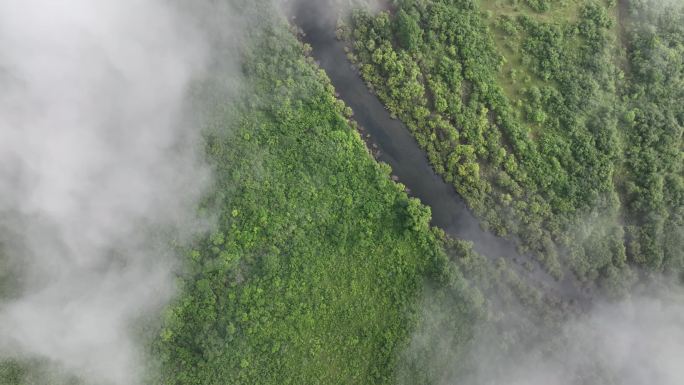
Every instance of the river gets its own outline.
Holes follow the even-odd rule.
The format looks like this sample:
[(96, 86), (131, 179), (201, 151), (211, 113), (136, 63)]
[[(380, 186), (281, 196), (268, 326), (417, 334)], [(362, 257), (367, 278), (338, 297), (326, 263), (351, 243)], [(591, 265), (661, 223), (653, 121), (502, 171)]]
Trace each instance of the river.
[[(409, 130), (400, 120), (393, 119), (376, 95), (370, 92), (365, 83), (346, 56), (344, 43), (335, 38), (336, 13), (320, 1), (309, 1), (293, 8), (291, 19), (303, 32), (302, 39), (312, 47), (312, 55), (327, 74), (340, 98), (353, 110), (355, 120), (370, 136), (370, 141), (378, 150), (377, 159), (390, 165), (395, 176), (410, 190), (412, 194), (432, 209), (432, 225), (443, 229), (450, 236), (472, 242), (475, 251), (494, 260), (501, 258), (514, 262), (509, 264), (523, 277), (547, 295), (555, 293), (554, 297), (572, 302), (586, 302), (588, 295), (580, 286), (572, 273), (567, 272), (561, 281), (557, 281), (542, 269), (534, 257), (517, 253), (515, 242), (497, 236), (482, 229), (479, 221), (468, 208), (464, 201), (452, 185), (447, 183), (433, 170), (425, 153), (419, 146)], [(530, 262), (527, 269), (522, 266), (524, 261)]]

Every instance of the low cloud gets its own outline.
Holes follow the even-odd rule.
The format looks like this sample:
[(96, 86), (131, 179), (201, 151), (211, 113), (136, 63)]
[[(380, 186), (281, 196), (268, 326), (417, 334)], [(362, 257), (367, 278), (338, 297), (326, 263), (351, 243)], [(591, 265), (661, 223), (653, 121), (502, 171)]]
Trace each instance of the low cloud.
[(468, 341), (460, 341), (453, 329), (449, 329), (452, 310), (440, 306), (425, 306), (423, 320), (404, 355), (412, 361), (421, 356), (408, 371), (402, 368), (399, 372), (399, 383), (408, 383), (416, 378), (414, 373), (421, 373), (427, 383), (443, 385), (461, 384), (468, 385), (596, 385), (605, 384), (636, 385), (672, 385), (684, 383), (684, 369), (681, 359), (684, 354), (684, 291), (680, 285), (672, 283), (660, 284), (637, 290), (630, 297), (617, 301), (604, 301), (596, 299), (590, 311), (572, 315), (566, 314), (564, 320), (543, 319), (529, 309), (505, 309), (506, 314), (488, 325), (478, 325), (474, 337)]
[[(139, 382), (142, 356), (133, 328), (135, 321), (159, 310), (174, 295), (173, 272), (177, 264), (172, 244), (185, 242), (202, 229), (206, 221), (196, 216), (197, 205), (210, 183), (210, 170), (203, 160), (200, 131), (189, 105), (190, 86), (212, 66), (217, 41), (237, 32), (229, 8), (202, 1), (192, 7), (162, 0), (74, 1), (25, 0), (0, 2), (0, 84), (3, 91), (0, 95), (0, 257), (3, 267), (12, 272), (12, 288), (0, 288), (0, 359), (40, 359), (95, 384), (131, 385)], [(236, 69), (238, 63), (223, 51), (226, 68)], [(212, 40), (221, 16), (225, 25)]]

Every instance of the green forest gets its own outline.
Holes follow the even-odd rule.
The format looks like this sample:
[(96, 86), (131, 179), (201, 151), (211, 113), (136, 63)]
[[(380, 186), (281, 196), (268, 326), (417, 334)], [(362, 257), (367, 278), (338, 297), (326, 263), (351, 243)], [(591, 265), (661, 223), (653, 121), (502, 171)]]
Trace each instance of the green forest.
[[(374, 162), (358, 134), (343, 115), (345, 104), (335, 99), (327, 78), (305, 57), (304, 48), (284, 26), (255, 31), (245, 73), (253, 91), (230, 112), (236, 125), (228, 128), (219, 116), (207, 138), (207, 151), (219, 172), (217, 204), (221, 211), (220, 228), (190, 252), (182, 295), (170, 310), (154, 350), (164, 368), (160, 384), (199, 384), (226, 383), (277, 384), (389, 382), (400, 345), (409, 334), (413, 316), (412, 304), (427, 277), (440, 275), (445, 256), (436, 236), (428, 225), (431, 212), (390, 180), (388, 169)], [(465, 304), (469, 302), (465, 288), (459, 294)]]
[[(501, 355), (511, 354), (547, 333), (559, 333), (563, 321), (579, 310), (529, 281), (512, 260), (490, 258), (473, 251), (472, 243), (452, 237), (431, 224), (431, 210), (392, 177), (392, 167), (375, 159), (350, 110), (339, 96), (294, 22), (269, 1), (228, 0), (249, 19), (240, 51), (241, 91), (239, 97), (222, 101), (221, 80), (209, 76), (193, 85), (194, 102), (203, 108), (203, 151), (215, 177), (198, 210), (216, 216), (216, 227), (186, 245), (174, 246), (183, 259), (176, 276), (178, 293), (157, 319), (135, 328), (148, 358), (141, 383), (165, 385), (257, 384), (445, 384), (444, 379), (470, 375), (479, 363), (469, 352), (484, 334)], [(338, 37), (348, 46), (348, 58), (393, 117), (406, 124), (436, 172), (457, 191), (486, 229), (517, 244), (519, 253), (530, 253), (555, 281), (572, 275), (580, 284), (612, 299), (624, 297), (637, 282), (657, 274), (684, 279), (684, 5), (653, 0), (434, 0), (394, 0), (375, 10), (359, 5), (338, 14)], [(68, 373), (52, 372), (49, 361), (0, 357), (0, 385), (88, 384)], [(598, 368), (576, 384), (614, 384)], [(10, 294), (12, 279), (0, 260), (0, 298)]]
[(520, 237), (522, 249), (532, 251), (553, 275), (559, 277), (570, 271), (581, 279), (617, 289), (631, 278), (630, 266), (678, 274), (683, 266), (682, 167), (682, 7), (662, 8), (651, 2), (605, 2), (594, 1), (526, 2), (424, 1), (399, 1), (390, 11), (372, 15), (362, 10), (355, 13), (351, 23), (342, 25), (345, 37), (354, 48), (350, 58), (357, 63), (364, 78), (392, 112), (409, 126), (437, 172), (450, 181), (487, 226), (500, 235)]

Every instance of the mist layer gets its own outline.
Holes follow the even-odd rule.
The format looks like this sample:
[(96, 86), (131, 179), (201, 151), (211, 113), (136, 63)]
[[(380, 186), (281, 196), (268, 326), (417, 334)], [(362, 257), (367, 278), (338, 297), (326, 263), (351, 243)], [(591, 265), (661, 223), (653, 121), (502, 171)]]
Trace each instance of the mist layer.
[(0, 3), (0, 130), (0, 226), (2, 253), (17, 276), (18, 287), (0, 306), (0, 358), (38, 357), (94, 383), (136, 384), (141, 358), (131, 328), (134, 321), (160, 308), (173, 294), (171, 271), (175, 265), (168, 239), (187, 239), (196, 223), (195, 208), (210, 175), (198, 156), (198, 129), (188, 125), (183, 113), (189, 84), (205, 65), (208, 51), (201, 33), (166, 1), (123, 0), (115, 2), (26, 0)]

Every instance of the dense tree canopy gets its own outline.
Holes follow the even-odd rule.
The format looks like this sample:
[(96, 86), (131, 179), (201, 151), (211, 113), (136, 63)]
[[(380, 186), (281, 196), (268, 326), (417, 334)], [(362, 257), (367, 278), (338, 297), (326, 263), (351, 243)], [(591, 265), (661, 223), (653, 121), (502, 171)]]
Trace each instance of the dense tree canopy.
[[(310, 47), (297, 40), (296, 28), (281, 19), (270, 1), (230, 0), (249, 17), (240, 72), (243, 90), (238, 98), (224, 99), (220, 72), (195, 83), (194, 96), (207, 113), (203, 135), (207, 161), (213, 166), (215, 185), (198, 210), (213, 213), (217, 226), (178, 250), (184, 259), (177, 272), (178, 294), (159, 319), (138, 327), (151, 363), (145, 382), (155, 384), (440, 384), (447, 377), (470, 373), (478, 364), (469, 351), (476, 335), (485, 335), (503, 356), (551, 330), (555, 333), (572, 308), (517, 273), (535, 269), (473, 253), (471, 245), (430, 226), (431, 210), (390, 178), (390, 167), (372, 158), (348, 109), (310, 55)], [(554, 277), (572, 274), (618, 295), (635, 279), (632, 266), (678, 274), (684, 265), (684, 187), (682, 141), (684, 122), (684, 10), (673, 5), (662, 8), (647, 0), (624, 1), (488, 0), (397, 0), (385, 11), (356, 10), (340, 31), (362, 76), (392, 114), (406, 123), (438, 173), (458, 191), (488, 230), (519, 241), (521, 251), (533, 253)], [(0, 362), (0, 384), (81, 384), (70, 375), (50, 370), (50, 363), (31, 359)], [(0, 299), (11, 295), (15, 282), (0, 253)], [(583, 380), (592, 384), (591, 372)]]
[[(409, 199), (401, 187), (390, 179), (388, 168), (377, 164), (366, 149), (363, 141), (344, 116), (344, 104), (335, 99), (328, 79), (305, 56), (306, 49), (282, 24), (253, 32), (250, 52), (244, 60), (244, 75), (252, 91), (226, 115), (219, 115), (207, 137), (207, 152), (217, 171), (216, 205), (219, 211), (217, 231), (188, 251), (187, 273), (182, 276), (182, 295), (168, 310), (153, 355), (161, 358), (163, 375), (156, 384), (307, 384), (311, 383), (342, 384), (391, 383), (398, 355), (415, 322), (415, 311), (424, 283), (441, 279), (446, 256), (438, 237), (429, 227), (430, 211), (417, 200)], [(463, 318), (474, 312), (469, 292), (461, 282), (454, 296), (463, 303)], [(448, 282), (461, 280), (454, 275)]]
[[(437, 171), (454, 186), (486, 225), (499, 234), (520, 237), (523, 249), (533, 251), (552, 274), (559, 276), (571, 271), (585, 281), (598, 280), (614, 287), (631, 275), (625, 261), (629, 260), (659, 270), (677, 271), (682, 268), (681, 247), (682, 220), (681, 11), (665, 10), (642, 4), (632, 4), (632, 15), (616, 21), (616, 4), (590, 0), (570, 3), (532, 2), (483, 2), (439, 0), (396, 1), (396, 8), (373, 16), (363, 11), (355, 13), (348, 34), (362, 73), (391, 111), (409, 125)], [(391, 21), (405, 26), (407, 15), (418, 20), (417, 44), (405, 45), (405, 28), (390, 29)], [(621, 39), (628, 41), (626, 58), (617, 47)]]

